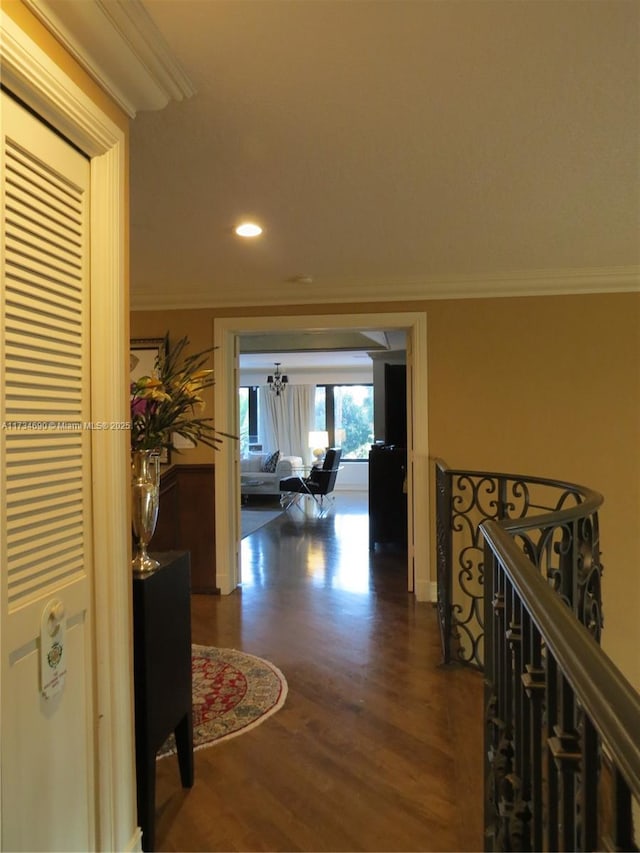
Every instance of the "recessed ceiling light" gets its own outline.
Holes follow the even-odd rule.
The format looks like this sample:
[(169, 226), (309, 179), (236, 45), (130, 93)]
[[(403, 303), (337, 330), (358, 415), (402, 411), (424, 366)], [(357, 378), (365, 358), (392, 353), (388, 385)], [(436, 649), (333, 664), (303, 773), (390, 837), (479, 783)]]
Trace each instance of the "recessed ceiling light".
[(238, 236), (245, 237), (258, 237), (262, 232), (262, 228), (257, 224), (253, 222), (244, 222), (236, 227), (235, 232)]

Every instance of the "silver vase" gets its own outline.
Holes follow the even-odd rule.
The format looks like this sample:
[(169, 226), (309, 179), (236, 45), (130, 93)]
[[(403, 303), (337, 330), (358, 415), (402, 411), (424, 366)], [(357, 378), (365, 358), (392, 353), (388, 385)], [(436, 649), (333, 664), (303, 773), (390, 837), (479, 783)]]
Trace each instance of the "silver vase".
[(147, 547), (154, 533), (157, 520), (159, 504), (159, 482), (160, 478), (159, 459), (159, 454), (157, 450), (137, 450), (132, 452), (131, 458), (132, 474), (132, 525), (135, 543), (132, 568), (135, 573), (140, 574), (154, 571), (160, 564), (147, 554)]

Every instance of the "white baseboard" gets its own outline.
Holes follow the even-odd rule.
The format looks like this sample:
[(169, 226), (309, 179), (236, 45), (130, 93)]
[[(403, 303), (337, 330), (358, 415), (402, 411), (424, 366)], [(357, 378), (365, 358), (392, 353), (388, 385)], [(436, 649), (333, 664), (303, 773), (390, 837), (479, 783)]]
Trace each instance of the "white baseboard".
[(437, 599), (437, 585), (435, 582), (424, 580), (419, 580), (415, 582), (414, 593), (418, 602), (435, 602)]
[(136, 827), (134, 833), (129, 842), (124, 849), (125, 849), (126, 853), (142, 853), (142, 832), (140, 827)]

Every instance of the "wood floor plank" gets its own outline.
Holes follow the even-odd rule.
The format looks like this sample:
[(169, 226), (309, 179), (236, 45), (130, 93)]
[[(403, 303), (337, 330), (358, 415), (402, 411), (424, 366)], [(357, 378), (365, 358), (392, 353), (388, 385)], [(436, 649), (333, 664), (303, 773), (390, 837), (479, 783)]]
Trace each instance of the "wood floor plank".
[(286, 675), (289, 691), (284, 707), (255, 730), (195, 753), (195, 785), (190, 791), (182, 791), (175, 756), (158, 762), (156, 843), (158, 851), (472, 851), (482, 849), (482, 679), (478, 673), (441, 667), (436, 613), (433, 605), (416, 602), (406, 591), (406, 557), (393, 552), (369, 553), (365, 498), (339, 493), (334, 511), (327, 518), (310, 520), (288, 513), (242, 541), (245, 584), (231, 596), (192, 596), (193, 642), (237, 649), (271, 660)]

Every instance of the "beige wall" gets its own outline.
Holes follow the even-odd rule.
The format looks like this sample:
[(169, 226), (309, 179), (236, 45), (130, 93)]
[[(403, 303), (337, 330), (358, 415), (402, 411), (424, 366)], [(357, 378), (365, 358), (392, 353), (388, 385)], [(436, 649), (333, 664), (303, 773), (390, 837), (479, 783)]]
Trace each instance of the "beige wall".
[[(184, 310), (186, 311), (131, 312), (131, 338), (154, 338), (163, 337), (168, 330), (171, 343), (175, 344), (182, 336), (188, 336), (189, 344), (186, 355), (199, 352), (213, 346), (213, 314), (208, 310)], [(204, 445), (200, 445), (195, 448), (172, 452), (172, 464), (194, 464), (214, 462), (216, 451)], [(203, 391), (205, 410), (198, 415), (205, 417), (213, 416), (213, 388)], [(209, 364), (213, 368), (213, 353)]]
[(640, 688), (640, 663), (636, 651), (640, 644), (640, 452), (640, 294), (601, 295), (431, 301), (426, 302), (261, 308), (257, 309), (132, 312), (132, 333), (137, 337), (158, 336), (168, 329), (173, 337), (188, 334), (195, 349), (212, 345), (214, 316), (240, 316), (423, 310), (427, 313), (429, 378), (429, 445), (431, 457), (441, 457), (453, 467), (477, 468), (560, 478), (589, 486), (603, 493), (606, 501), (601, 513), (601, 543), (605, 573), (604, 578), (605, 628), (603, 645), (633, 682)]
[(600, 515), (605, 623), (603, 646), (640, 689), (640, 570), (640, 302), (640, 294), (462, 301), (435, 303), (429, 306), (429, 353), (430, 453), (441, 456), (452, 466), (482, 468), (554, 477), (590, 486), (603, 494), (605, 502)]

